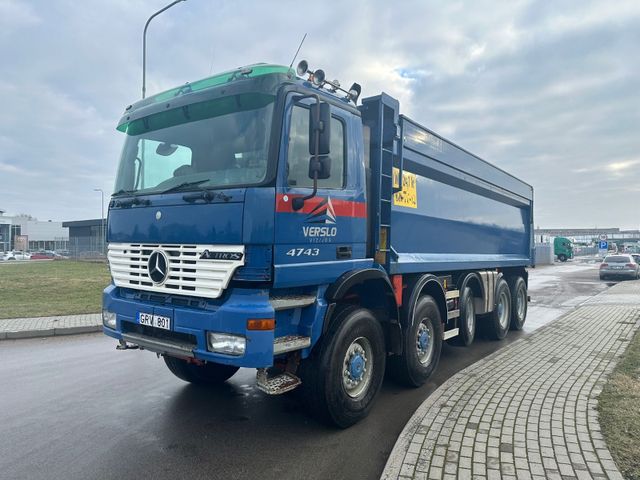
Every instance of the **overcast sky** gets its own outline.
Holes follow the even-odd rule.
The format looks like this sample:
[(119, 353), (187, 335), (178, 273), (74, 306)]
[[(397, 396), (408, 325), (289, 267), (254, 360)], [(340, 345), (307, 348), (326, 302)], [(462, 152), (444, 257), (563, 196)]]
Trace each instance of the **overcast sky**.
[[(542, 227), (616, 227), (637, 229), (640, 225), (640, 1), (525, 1), (307, 2), (189, 0), (156, 17), (148, 31), (147, 95), (230, 68), (258, 62), (288, 64), (304, 32), (309, 33), (299, 57), (349, 86), (354, 80), (363, 85), (363, 96), (377, 95), (382, 90), (400, 99), (401, 112), (535, 186), (535, 225)], [(100, 195), (94, 188), (111, 193), (123, 136), (114, 129), (124, 107), (141, 96), (141, 34), (146, 18), (169, 0), (50, 1), (0, 0), (0, 207), (12, 214), (28, 213), (42, 220), (73, 220), (100, 216)]]

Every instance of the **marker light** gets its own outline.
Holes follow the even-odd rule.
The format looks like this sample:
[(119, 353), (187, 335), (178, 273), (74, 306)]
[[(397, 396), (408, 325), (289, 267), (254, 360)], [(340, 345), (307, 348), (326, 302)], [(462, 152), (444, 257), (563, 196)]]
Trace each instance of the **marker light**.
[(247, 330), (253, 330), (266, 331), (275, 329), (275, 319), (249, 319), (247, 322)]
[(246, 348), (246, 338), (239, 336), (213, 332), (208, 332), (207, 337), (208, 349), (213, 352), (218, 353), (235, 356), (240, 356), (244, 355)]

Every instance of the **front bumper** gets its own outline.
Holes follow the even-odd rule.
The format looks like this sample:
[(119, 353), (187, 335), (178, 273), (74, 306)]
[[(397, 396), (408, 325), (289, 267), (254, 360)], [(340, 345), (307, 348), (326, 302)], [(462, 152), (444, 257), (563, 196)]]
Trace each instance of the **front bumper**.
[[(274, 318), (274, 309), (270, 303), (268, 290), (251, 290), (237, 289), (232, 292), (223, 304), (204, 309), (161, 305), (124, 298), (118, 294), (118, 288), (111, 284), (103, 292), (103, 309), (116, 313), (116, 329), (103, 326), (104, 333), (114, 338), (137, 344), (151, 351), (241, 367), (260, 368), (272, 366), (274, 354), (274, 330), (264, 331), (246, 330), (247, 319)], [(207, 332), (220, 332), (246, 337), (246, 350), (243, 356), (227, 355), (208, 351), (206, 336)], [(171, 331), (162, 331), (140, 326), (137, 322), (137, 312), (142, 312), (165, 316), (171, 318)]]

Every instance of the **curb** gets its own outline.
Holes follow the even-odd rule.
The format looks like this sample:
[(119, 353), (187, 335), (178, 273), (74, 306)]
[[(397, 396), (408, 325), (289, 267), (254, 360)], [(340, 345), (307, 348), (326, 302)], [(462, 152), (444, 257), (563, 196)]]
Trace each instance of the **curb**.
[(0, 340), (13, 340), (35, 338), (42, 338), (56, 336), (62, 336), (80, 334), (99, 332), (103, 330), (101, 325), (88, 325), (90, 326), (85, 326), (62, 328), (58, 328), (34, 330), (14, 331), (0, 332)]

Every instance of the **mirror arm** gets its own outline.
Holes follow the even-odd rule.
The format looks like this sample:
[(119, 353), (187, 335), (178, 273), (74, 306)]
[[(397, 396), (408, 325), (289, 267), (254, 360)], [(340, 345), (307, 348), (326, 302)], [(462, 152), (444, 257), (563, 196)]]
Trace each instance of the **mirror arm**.
[[(314, 132), (315, 137), (314, 160), (316, 167), (314, 171), (313, 188), (312, 192), (308, 195), (303, 197), (297, 197), (292, 200), (292, 209), (295, 211), (302, 209), (305, 201), (315, 197), (317, 193), (318, 167), (319, 158), (318, 158), (320, 134), (319, 129)], [(320, 99), (318, 94), (313, 94), (308, 97), (315, 97), (318, 107), (315, 112), (316, 118), (316, 125), (319, 125), (320, 121)]]

